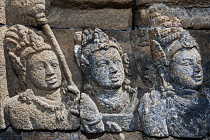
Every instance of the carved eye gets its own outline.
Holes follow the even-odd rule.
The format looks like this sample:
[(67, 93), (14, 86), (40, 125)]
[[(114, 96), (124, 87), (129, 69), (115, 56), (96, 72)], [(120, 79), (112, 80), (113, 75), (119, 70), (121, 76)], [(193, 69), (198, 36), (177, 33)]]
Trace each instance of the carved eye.
[(41, 70), (44, 69), (44, 65), (42, 63), (38, 65), (37, 69)]
[(114, 60), (114, 63), (117, 64), (121, 62), (120, 60)]
[(58, 67), (60, 65), (56, 63), (52, 63), (51, 66), (54, 67)]
[(99, 67), (103, 67), (107, 65), (107, 63), (99, 63), (98, 65)]
[(109, 63), (107, 61), (103, 60), (102, 60), (98, 62), (97, 65), (99, 67), (103, 67), (107, 65)]
[(198, 60), (197, 63), (200, 64), (201, 64), (201, 60)]
[(189, 61), (184, 61), (183, 64), (184, 66), (188, 66), (193, 64)]

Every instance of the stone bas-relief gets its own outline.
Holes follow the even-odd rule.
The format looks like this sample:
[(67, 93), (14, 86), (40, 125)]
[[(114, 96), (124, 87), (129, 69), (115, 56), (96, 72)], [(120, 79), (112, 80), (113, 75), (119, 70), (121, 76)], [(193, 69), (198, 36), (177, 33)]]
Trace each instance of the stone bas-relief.
[[(22, 85), (21, 89), (17, 89), (17, 95), (13, 98), (14, 92), (6, 106), (5, 111), (6, 118), (13, 128), (18, 129), (30, 130), (39, 129), (39, 131), (21, 131), (21, 138), (38, 139), (41, 137), (49, 138), (73, 139), (73, 137), (82, 139), (83, 134), (92, 138), (100, 135), (100, 139), (131, 139), (133, 138), (124, 134), (129, 132), (117, 133), (108, 133), (111, 132), (134, 131), (143, 129), (144, 133), (150, 136), (172, 138), (167, 136), (194, 138), (200, 138), (207, 135), (208, 122), (208, 101), (205, 94), (199, 91), (203, 80), (203, 74), (200, 62), (201, 60), (197, 45), (193, 38), (180, 25), (178, 19), (172, 17), (161, 16), (158, 12), (161, 8), (153, 6), (151, 12), (151, 28), (144, 28), (145, 31), (150, 30), (151, 46), (152, 53), (155, 63), (147, 69), (143, 66), (150, 58), (149, 36), (145, 42), (141, 32), (139, 38), (139, 46), (134, 44), (138, 41), (132, 38), (136, 31), (125, 30), (136, 27), (131, 27), (131, 19), (136, 20), (132, 15), (132, 7), (128, 6), (121, 1), (117, 0), (117, 4), (113, 5), (102, 3), (103, 7), (92, 3), (100, 3), (99, 1), (90, 3), (86, 2), (48, 1), (49, 7), (47, 16), (51, 27), (54, 27), (54, 33), (59, 32), (57, 36), (62, 47), (65, 57), (70, 60), (69, 56), (73, 56), (72, 34), (75, 30), (71, 27), (90, 27), (94, 28), (98, 27), (109, 30), (105, 32), (120, 39), (123, 44), (127, 44), (122, 49), (128, 53), (131, 59), (135, 53), (137, 54), (132, 63), (132, 67), (137, 67), (135, 63), (140, 63), (137, 73), (131, 68), (133, 76), (130, 82), (127, 77), (129, 62), (126, 54), (123, 54), (119, 44), (115, 39), (109, 39), (107, 35), (97, 28), (93, 30), (89, 29), (76, 33), (75, 40), (76, 45), (75, 50), (76, 60), (83, 73), (83, 85), (80, 103), (80, 108), (77, 108), (80, 100), (70, 93), (72, 89), (67, 88), (70, 77), (66, 78), (65, 69), (59, 55), (58, 51), (52, 49), (56, 44), (46, 33), (47, 31), (44, 12), (44, 5), (40, 0), (31, 1), (25, 0), (9, 0), (5, 6), (6, 11), (7, 25), (12, 25), (15, 23), (38, 26), (43, 25), (42, 28), (50, 44), (45, 43), (42, 37), (26, 27), (19, 25), (12, 26), (9, 30), (6, 39), (6, 44), (8, 51), (15, 73)], [(130, 87), (130, 83), (134, 85), (139, 87), (139, 97), (152, 82), (156, 84), (152, 90), (144, 95), (140, 103), (139, 114), (137, 113), (138, 101), (136, 89)], [(79, 116), (79, 111), (81, 115), (82, 130), (91, 133), (97, 133), (107, 131), (106, 133), (94, 134), (80, 133), (79, 129), (75, 130), (75, 134), (70, 131), (59, 131), (79, 128), (80, 123)], [(81, 82), (78, 70), (71, 67), (72, 58), (68, 63), (72, 71), (77, 71), (73, 76), (77, 81), (79, 87)], [(133, 81), (139, 81), (149, 70), (154, 74), (143, 78), (151, 80), (149, 84), (144, 81), (134, 83)], [(146, 139), (141, 131), (137, 131), (139, 137), (134, 139)], [(209, 9), (200, 9), (197, 13), (204, 14)], [(141, 5), (135, 8), (143, 9), (149, 5)], [(138, 118), (140, 114), (143, 124), (142, 128)], [(125, 21), (117, 25), (115, 21)], [(199, 27), (203, 25), (204, 21), (200, 21)], [(184, 10), (176, 14), (181, 16)], [(153, 73), (156, 70), (152, 66), (156, 66), (157, 73)], [(116, 15), (118, 11), (119, 17), (109, 15)], [(135, 79), (136, 74), (141, 78)], [(111, 30), (109, 29), (123, 29), (124, 30)], [(32, 3), (38, 2), (38, 6)], [(207, 16), (201, 16), (203, 20)], [(1, 103), (6, 104), (5, 99)], [(71, 5), (64, 5), (67, 3), (71, 3)], [(131, 135), (137, 132), (130, 132)], [(78, 22), (83, 20), (87, 22)], [(73, 4), (77, 2), (77, 6)], [(35, 8), (43, 8), (38, 10)], [(143, 15), (147, 15), (146, 11)], [(204, 23), (208, 23), (206, 19)]]
[(199, 53), (199, 48), (194, 38), (192, 38), (188, 32), (182, 28), (179, 19), (172, 17), (162, 16), (159, 12), (162, 6), (157, 4), (150, 7), (151, 13), (151, 22), (150, 37), (152, 44), (151, 49), (158, 75), (160, 80), (153, 90), (149, 93), (145, 93), (140, 102), (140, 106), (139, 110), (140, 116), (142, 122), (143, 130), (148, 136), (166, 137), (170, 135), (175, 137), (196, 138), (202, 138), (207, 135), (209, 108), (209, 102), (206, 95), (199, 90), (203, 80), (203, 72), (201, 64), (201, 57)]
[(83, 128), (86, 132), (90, 133), (94, 133), (107, 131), (110, 132), (133, 131), (139, 129), (140, 124), (137, 117), (135, 112), (138, 102), (137, 95), (137, 91), (129, 86), (130, 81), (126, 78), (127, 68), (129, 65), (129, 63), (127, 55), (122, 53), (122, 50), (118, 42), (114, 39), (109, 39), (107, 35), (99, 29), (97, 27), (95, 30), (87, 29), (82, 32), (75, 32), (75, 52), (76, 60), (83, 72), (83, 93), (81, 94), (80, 109), (81, 120)]
[(10, 58), (13, 69), (19, 80), (24, 88), (24, 91), (19, 91), (16, 96), (12, 97), (8, 102), (5, 108), (5, 117), (12, 127), (16, 129), (31, 130), (37, 129), (54, 130), (68, 130), (77, 129), (80, 125), (78, 105), (79, 105), (79, 98), (73, 96), (66, 83), (65, 78), (62, 73), (61, 64), (56, 54), (53, 50), (49, 44), (45, 43), (43, 38), (32, 30), (22, 25), (15, 25), (10, 27), (5, 36), (6, 49)]

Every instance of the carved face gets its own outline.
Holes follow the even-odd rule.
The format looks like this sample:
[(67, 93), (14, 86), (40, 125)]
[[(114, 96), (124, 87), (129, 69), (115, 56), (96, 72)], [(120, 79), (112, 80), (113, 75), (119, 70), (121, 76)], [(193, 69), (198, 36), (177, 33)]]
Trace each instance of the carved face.
[(186, 49), (180, 50), (174, 54), (171, 65), (170, 66), (170, 75), (172, 82), (173, 82), (185, 88), (195, 89), (202, 84), (203, 80), (203, 72), (201, 64), (201, 57), (198, 51), (194, 48), (190, 49)]
[(59, 63), (57, 57), (53, 51), (49, 50), (46, 50), (33, 54), (27, 58), (27, 73), (29, 77), (31, 82), (37, 89), (46, 90), (54, 90), (60, 87), (62, 79), (61, 74)]
[(90, 60), (91, 76), (93, 81), (99, 86), (103, 88), (117, 88), (121, 87), (125, 77), (122, 59), (119, 53), (116, 48), (111, 47), (107, 50), (100, 50), (95, 52), (92, 56)]

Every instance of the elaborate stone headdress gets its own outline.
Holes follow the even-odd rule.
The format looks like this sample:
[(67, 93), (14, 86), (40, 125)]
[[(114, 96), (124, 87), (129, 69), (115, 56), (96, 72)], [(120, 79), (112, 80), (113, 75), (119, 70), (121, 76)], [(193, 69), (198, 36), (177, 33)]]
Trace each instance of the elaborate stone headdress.
[(25, 81), (26, 67), (26, 60), (29, 55), (35, 53), (39, 51), (46, 50), (51, 50), (51, 46), (49, 44), (45, 43), (43, 38), (35, 33), (34, 31), (22, 25), (15, 25), (11, 27), (10, 27), (5, 36), (5, 40), (6, 48), (8, 52), (13, 68), (18, 77), (21, 78), (23, 83), (25, 84), (26, 80)]
[(193, 37), (185, 30), (181, 27), (181, 24), (179, 19), (175, 17), (170, 17), (170, 15), (167, 15), (169, 10), (169, 8), (163, 4), (155, 4), (150, 7), (149, 7), (148, 11), (150, 16), (150, 32), (151, 48), (151, 52), (160, 77), (162, 82), (162, 86), (163, 94), (172, 95), (174, 94), (173, 90), (174, 90), (172, 86), (165, 79), (165, 73), (166, 75), (165, 69), (170, 63), (171, 60), (176, 52), (184, 48), (194, 48), (194, 47), (198, 50), (199, 50), (198, 45)]
[(76, 44), (75, 49), (75, 53), (77, 64), (83, 69), (85, 65), (89, 64), (89, 58), (95, 51), (103, 49), (107, 49), (111, 47), (113, 47), (117, 49), (119, 52), (121, 56), (122, 54), (122, 50), (119, 43), (114, 38), (110, 39), (109, 38), (103, 31), (97, 28), (94, 31), (90, 29), (86, 29), (82, 32), (76, 32), (75, 37), (75, 42)]
[(183, 48), (191, 48), (195, 47), (198, 51), (199, 50), (198, 45), (195, 40), (188, 32), (189, 31), (184, 30), (181, 26), (180, 20), (178, 18), (174, 17), (165, 16), (167, 11), (169, 8), (163, 4), (153, 4), (149, 9), (151, 21), (150, 19), (150, 30), (151, 44), (152, 42), (151, 48), (153, 57), (156, 62), (156, 65), (167, 65), (171, 59), (174, 54), (179, 50)]
[[(109, 37), (101, 30), (97, 28), (93, 30), (89, 29), (86, 29), (81, 32), (76, 32), (75, 35), (74, 39), (75, 43), (76, 44), (74, 49), (75, 53), (76, 61), (78, 65), (83, 71), (83, 75), (85, 75), (83, 80), (85, 84), (84, 85), (85, 88), (89, 88), (88, 87), (90, 80), (90, 71), (91, 70), (87, 69), (90, 62), (89, 61), (90, 56), (96, 51), (104, 49), (108, 49), (111, 47), (113, 47), (117, 49), (122, 58), (124, 64), (124, 68), (126, 75), (129, 75), (129, 69), (128, 71), (129, 65), (129, 61), (127, 53), (123, 53), (119, 43), (117, 42), (115, 38), (109, 39)], [(126, 78), (124, 82), (127, 87), (131, 87), (126, 85), (129, 85), (130, 82), (131, 81)]]

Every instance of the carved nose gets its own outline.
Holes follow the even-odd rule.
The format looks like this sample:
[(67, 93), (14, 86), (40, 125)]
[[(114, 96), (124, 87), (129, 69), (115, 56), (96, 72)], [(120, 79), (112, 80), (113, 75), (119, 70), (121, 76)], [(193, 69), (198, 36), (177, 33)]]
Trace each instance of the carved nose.
[(54, 74), (54, 70), (51, 66), (47, 66), (46, 69), (46, 75), (53, 75)]
[(199, 73), (201, 71), (201, 67), (198, 65), (196, 65), (194, 69), (195, 72)]
[(111, 66), (110, 69), (111, 74), (112, 73), (116, 73), (117, 72), (117, 68), (115, 66)]

